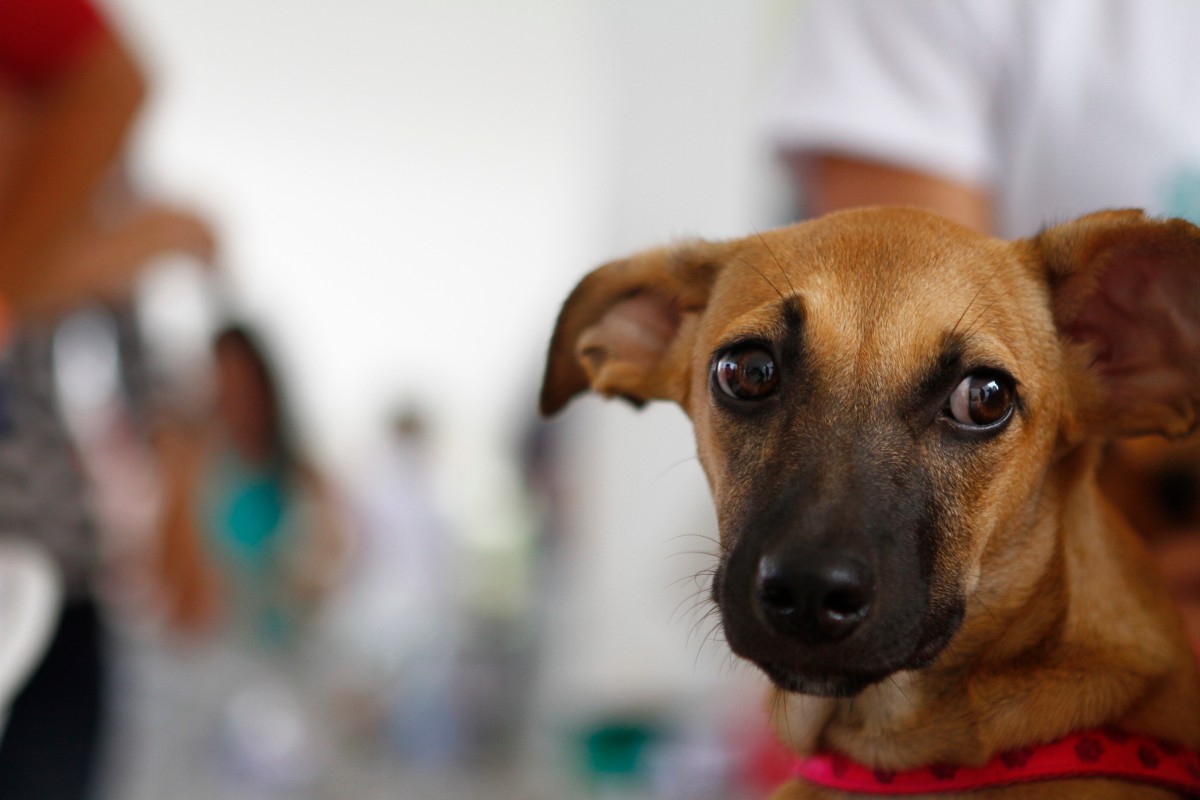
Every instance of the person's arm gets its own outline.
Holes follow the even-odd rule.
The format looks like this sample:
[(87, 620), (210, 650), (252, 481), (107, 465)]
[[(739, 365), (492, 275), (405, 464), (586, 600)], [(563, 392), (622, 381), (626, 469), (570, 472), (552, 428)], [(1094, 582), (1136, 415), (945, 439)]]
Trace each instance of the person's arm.
[(54, 265), (47, 256), (60, 232), (83, 214), (85, 205), (104, 173), (114, 164), (146, 91), (143, 75), (124, 44), (106, 29), (97, 32), (67, 70), (39, 87), (31, 107), (32, 118), (20, 157), (0, 205), (0, 293), (18, 309), (44, 292), (44, 284), (53, 280)]
[(791, 55), (780, 75), (779, 91), (768, 119), (768, 131), (776, 151), (785, 158), (809, 216), (861, 205), (906, 204), (927, 208), (969, 226), (991, 232), (995, 218), (990, 196), (992, 183), (1004, 179), (995, 128), (1009, 60), (1020, 51), (1018, 15), (1010, 5), (987, 3), (878, 3), (867, 0), (809, 0), (799, 20)]
[(183, 423), (165, 422), (156, 435), (155, 442), (162, 482), (161, 535), (155, 573), (162, 596), (166, 621), (177, 630), (190, 634), (203, 634), (213, 631), (221, 615), (221, 587), (206, 550), (198, 524), (194, 499), (207, 453), (206, 432), (190, 429)]
[(907, 205), (921, 207), (983, 232), (992, 232), (991, 198), (986, 190), (937, 176), (862, 158), (833, 153), (818, 153), (802, 157), (794, 156), (787, 158), (793, 179), (801, 187), (809, 215), (816, 216), (852, 207), (875, 205)]
[(344, 576), (350, 547), (350, 542), (341, 517), (340, 503), (333, 489), (318, 471), (309, 464), (301, 463), (298, 467), (299, 486), (302, 494), (308, 535), (295, 561), (291, 564), (293, 588), (297, 598), (305, 609), (310, 611), (319, 605)]
[(139, 204), (120, 210), (119, 219), (102, 224), (88, 217), (64, 232), (45, 250), (36, 279), (29, 283), (16, 306), (19, 313), (28, 316), (57, 314), (87, 300), (116, 300), (126, 295), (133, 281), (153, 256), (168, 253), (190, 254), (205, 264), (211, 265), (215, 247), (213, 236), (206, 222), (188, 211), (160, 204)]

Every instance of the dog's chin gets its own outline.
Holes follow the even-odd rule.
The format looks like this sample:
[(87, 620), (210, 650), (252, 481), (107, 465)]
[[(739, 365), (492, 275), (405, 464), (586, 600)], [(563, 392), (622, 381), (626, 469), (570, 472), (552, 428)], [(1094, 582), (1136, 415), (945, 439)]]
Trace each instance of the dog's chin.
[(754, 662), (779, 689), (790, 692), (825, 697), (844, 698), (853, 697), (872, 685), (881, 682), (897, 672), (923, 669), (933, 664), (946, 648), (961, 625), (962, 618), (961, 611), (956, 611), (944, 619), (936, 630), (927, 634), (910, 655), (892, 664), (880, 665), (869, 670), (853, 671), (842, 670), (825, 674), (810, 673), (754, 658)]
[(759, 663), (758, 666), (776, 687), (784, 691), (815, 696), (839, 698), (846, 698), (855, 696), (871, 685), (885, 679), (891, 672), (879, 674), (845, 674), (822, 676), (801, 674), (775, 665)]
[(774, 664), (755, 662), (776, 687), (784, 691), (824, 697), (853, 697), (872, 685), (881, 682), (897, 672), (921, 669), (930, 665), (945, 646), (944, 642), (938, 647), (921, 648), (913, 657), (895, 665), (870, 671), (840, 672), (836, 674), (815, 674), (793, 670)]

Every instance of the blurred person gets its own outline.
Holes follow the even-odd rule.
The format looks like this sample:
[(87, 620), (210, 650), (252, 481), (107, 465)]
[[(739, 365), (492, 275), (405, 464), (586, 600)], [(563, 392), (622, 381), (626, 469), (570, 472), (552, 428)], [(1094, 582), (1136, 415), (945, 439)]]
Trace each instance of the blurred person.
[(218, 759), (200, 775), (167, 777), (251, 784), (272, 791), (311, 789), (319, 770), (318, 694), (308, 655), (316, 611), (340, 575), (343, 543), (332, 491), (318, 471), (304, 458), (291, 433), (279, 383), (263, 346), (248, 327), (233, 324), (217, 333), (213, 341), (215, 397), (210, 413), (198, 420), (177, 419), (162, 426), (156, 437), (164, 481), (160, 574), (168, 621), (186, 640), (177, 671), (176, 699), (187, 713), (198, 712), (200, 719), (191, 719), (179, 750), (166, 757), (182, 759), (198, 747), (215, 746)]
[(1192, 42), (1200, 24), (1200, 7), (1185, 0), (1056, 0), (1017, 4), (1004, 0), (920, 1), (900, 4), (868, 0), (815, 0), (806, 6), (770, 123), (770, 133), (790, 168), (811, 216), (854, 205), (902, 203), (924, 206), (967, 225), (1005, 237), (1029, 236), (1048, 223), (1107, 207), (1141, 207), (1152, 213), (1200, 218), (1200, 87), (1190, 78), (1200, 67), (1200, 54)]
[(0, 540), (0, 586), (4, 586), (5, 602), (0, 605), (0, 736), (3, 732), (9, 703), (36, 666), (45, 650), (61, 600), (61, 587), (57, 571), (44, 549), (31, 542)]
[(207, 226), (191, 215), (161, 206), (134, 203), (127, 195), (97, 204), (102, 186), (117, 162), (145, 93), (145, 78), (126, 44), (87, 0), (0, 0), (0, 227), (0, 304), (4, 341), (0, 374), (0, 538), (32, 541), (51, 555), (64, 587), (64, 600), (46, 656), (14, 702), (0, 748), (0, 798), (85, 798), (92, 782), (103, 707), (102, 623), (91, 587), (98, 567), (96, 533), (73, 448), (56, 407), (50, 340), (56, 315), (89, 300), (121, 296), (149, 257), (164, 250), (180, 250), (208, 260), (213, 245)]
[(355, 537), (348, 559), (346, 579), (333, 604), (329, 621), (341, 658), (336, 673), (345, 708), (355, 708), (359, 733), (385, 734), (401, 756), (442, 764), (458, 757), (462, 744), (462, 730), (452, 691), (461, 614), (454, 584), (459, 571), (449, 526), (435, 496), (431, 450), (433, 433), (429, 417), (414, 405), (404, 404), (391, 417), (386, 434), (354, 492)]
[(291, 644), (337, 576), (342, 545), (328, 485), (292, 442), (278, 380), (261, 344), (247, 326), (235, 325), (223, 329), (213, 338), (215, 402), (210, 418), (164, 430), (159, 434), (166, 481), (162, 563), (169, 618), (182, 629), (202, 634), (211, 631), (269, 648)]
[[(896, 204), (922, 206), (967, 226), (1008, 238), (1032, 235), (1045, 225), (1103, 208), (1139, 207), (1155, 215), (1180, 216), (1200, 224), (1200, 85), (1190, 77), (1200, 72), (1200, 52), (1193, 41), (1200, 28), (1200, 4), (1179, 0), (1046, 0), (1036, 3), (985, 0), (890, 2), (886, 0), (813, 0), (806, 7), (770, 121), (771, 136), (787, 164), (806, 213), (815, 216), (857, 205)], [(1200, 641), (1200, 506), (1200, 448), (1173, 451), (1163, 439), (1114, 444), (1100, 477), (1104, 489), (1153, 547), (1195, 638)]]

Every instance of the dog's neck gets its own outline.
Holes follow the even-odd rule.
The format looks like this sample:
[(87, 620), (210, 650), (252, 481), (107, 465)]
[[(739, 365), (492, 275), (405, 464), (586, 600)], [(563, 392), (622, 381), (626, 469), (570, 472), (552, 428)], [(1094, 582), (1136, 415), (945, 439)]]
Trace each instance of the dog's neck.
[[(897, 673), (853, 698), (835, 699), (781, 694), (774, 705), (776, 731), (799, 754), (828, 748), (872, 767), (900, 770), (933, 763), (980, 764), (1004, 750), (1052, 741), (1072, 732), (1110, 724), (1195, 748), (1200, 747), (1200, 690), (1194, 670), (1179, 671), (1191, 648), (1166, 595), (1146, 589), (1157, 582), (1144, 574), (1153, 568), (1138, 541), (1100, 496), (1093, 479), (1096, 451), (1082, 448), (1052, 470), (1037, 501), (1029, 507), (1024, 547), (1040, 556), (1006, 564), (1003, 552), (985, 554), (981, 582), (973, 589), (964, 626), (934, 664), (922, 670)], [(1029, 574), (1029, 563), (1043, 563), (1042, 572)], [(1122, 653), (1137, 653), (1126, 665), (1119, 661)]]

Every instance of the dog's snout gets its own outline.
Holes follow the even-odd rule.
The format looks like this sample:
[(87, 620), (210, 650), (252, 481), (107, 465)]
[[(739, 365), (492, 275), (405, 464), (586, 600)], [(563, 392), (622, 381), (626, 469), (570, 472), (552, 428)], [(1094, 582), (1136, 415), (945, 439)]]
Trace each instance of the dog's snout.
[(767, 554), (760, 560), (756, 587), (758, 607), (768, 624), (778, 633), (814, 644), (832, 644), (845, 639), (866, 619), (875, 593), (874, 575), (866, 564), (853, 556), (834, 552), (802, 553)]

